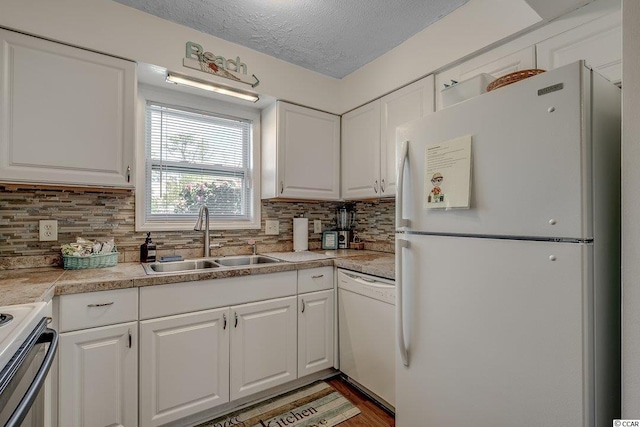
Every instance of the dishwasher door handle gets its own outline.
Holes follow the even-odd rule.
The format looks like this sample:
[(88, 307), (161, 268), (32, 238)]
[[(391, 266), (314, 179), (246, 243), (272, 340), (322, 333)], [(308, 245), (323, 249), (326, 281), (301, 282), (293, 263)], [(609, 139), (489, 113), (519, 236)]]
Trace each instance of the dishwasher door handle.
[(395, 288), (395, 284), (389, 284), (373, 279), (357, 275), (345, 273), (341, 273), (348, 277), (352, 280), (363, 284), (370, 287), (381, 288)]

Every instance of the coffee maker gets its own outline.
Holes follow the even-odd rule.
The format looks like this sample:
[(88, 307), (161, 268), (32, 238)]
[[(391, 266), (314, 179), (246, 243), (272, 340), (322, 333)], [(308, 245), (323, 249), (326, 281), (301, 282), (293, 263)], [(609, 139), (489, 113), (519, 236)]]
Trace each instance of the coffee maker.
[(353, 230), (356, 225), (356, 212), (354, 204), (349, 203), (338, 207), (336, 210), (336, 230), (338, 234), (338, 249), (348, 249), (353, 236)]

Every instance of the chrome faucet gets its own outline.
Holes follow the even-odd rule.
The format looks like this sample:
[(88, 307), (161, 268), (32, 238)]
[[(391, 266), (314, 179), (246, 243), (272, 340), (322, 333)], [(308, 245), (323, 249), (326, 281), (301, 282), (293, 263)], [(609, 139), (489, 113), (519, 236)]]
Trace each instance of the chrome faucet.
[(251, 246), (252, 246), (252, 251), (254, 256), (258, 254), (257, 253), (256, 241), (252, 239), (251, 239), (246, 242)]
[(209, 219), (209, 212), (208, 208), (203, 204), (200, 208), (197, 221), (194, 227), (194, 231), (202, 231), (203, 219), (203, 215), (204, 217), (204, 257), (206, 258), (210, 257), (210, 242)]

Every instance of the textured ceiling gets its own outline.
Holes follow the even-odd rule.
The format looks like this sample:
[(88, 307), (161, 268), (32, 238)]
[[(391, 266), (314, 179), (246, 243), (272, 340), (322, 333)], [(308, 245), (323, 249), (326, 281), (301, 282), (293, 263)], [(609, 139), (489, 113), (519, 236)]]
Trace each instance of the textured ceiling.
[(332, 77), (342, 78), (388, 51), (467, 2), (469, 0), (114, 0), (114, 1), (244, 46), (277, 58)]

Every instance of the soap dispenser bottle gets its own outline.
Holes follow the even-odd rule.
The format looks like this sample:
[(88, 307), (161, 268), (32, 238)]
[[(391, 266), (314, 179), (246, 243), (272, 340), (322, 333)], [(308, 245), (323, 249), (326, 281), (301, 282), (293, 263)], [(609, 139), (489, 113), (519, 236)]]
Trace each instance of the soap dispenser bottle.
[(140, 262), (156, 262), (156, 244), (152, 242), (151, 235), (150, 237), (151, 232), (148, 232), (144, 243), (140, 247)]

